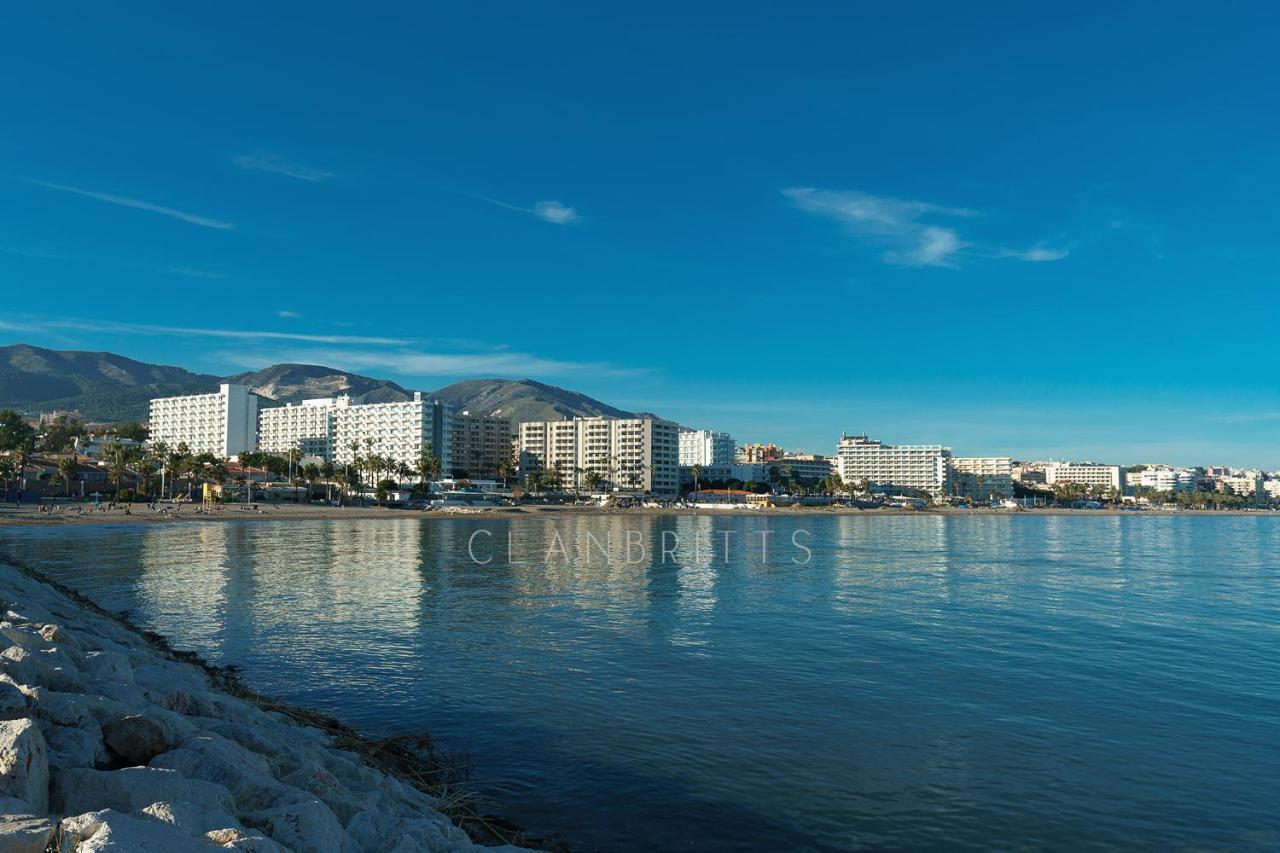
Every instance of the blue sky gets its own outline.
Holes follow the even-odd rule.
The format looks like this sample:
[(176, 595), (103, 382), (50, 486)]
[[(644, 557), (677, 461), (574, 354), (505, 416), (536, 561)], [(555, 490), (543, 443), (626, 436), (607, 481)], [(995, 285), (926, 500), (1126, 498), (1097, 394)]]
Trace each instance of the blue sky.
[(32, 4), (8, 10), (0, 66), (6, 82), (0, 152), (0, 341), (100, 350), (222, 374), (283, 360), (330, 364), (429, 390), (466, 377), (530, 377), (747, 439), (830, 453), (841, 430), (866, 431), (891, 442), (947, 443), (958, 453), (1280, 467), (1280, 393), (1277, 389), (1277, 180), (1280, 176), (1274, 51), (1280, 15), (1265, 6), (1101, 4), (1051, 10), (1032, 4), (789, 4), (647, 4), (616, 12), (595, 4), (367, 4), (336, 11), (305, 4), (222, 4), (198, 10), (143, 4)]

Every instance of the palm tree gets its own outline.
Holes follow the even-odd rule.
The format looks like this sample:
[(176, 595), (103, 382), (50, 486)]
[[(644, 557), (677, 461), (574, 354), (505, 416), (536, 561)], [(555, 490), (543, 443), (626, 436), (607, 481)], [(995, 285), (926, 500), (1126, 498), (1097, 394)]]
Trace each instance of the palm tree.
[(702, 472), (702, 468), (700, 464), (694, 464), (691, 469), (691, 473), (694, 481), (694, 492), (700, 491), (700, 477)]
[(138, 489), (141, 497), (146, 498), (149, 491), (149, 479), (154, 470), (152, 467), (153, 461), (151, 457), (147, 455), (139, 455), (134, 461), (135, 472), (137, 477)]
[(594, 470), (587, 470), (583, 476), (583, 483), (589, 492), (594, 493), (600, 485), (603, 478), (600, 473)]
[(69, 484), (72, 478), (77, 477), (79, 470), (78, 460), (75, 454), (72, 454), (60, 460), (57, 466), (59, 474), (63, 479), (64, 485), (64, 496), (69, 497)]
[(325, 460), (320, 466), (320, 475), (325, 480), (326, 488), (326, 501), (331, 501), (331, 494), (332, 482), (336, 472), (335, 464), (330, 460)]
[(498, 473), (503, 482), (503, 487), (507, 488), (510, 478), (515, 474), (515, 467), (510, 460), (503, 460), (498, 467)]
[(416, 472), (420, 478), (420, 483), (428, 484), (437, 477), (440, 469), (439, 460), (428, 450), (424, 449), (420, 455), (417, 464)]
[(118, 441), (114, 441), (107, 447), (108, 465), (108, 474), (115, 486), (115, 495), (119, 500), (122, 482), (128, 474), (128, 461), (123, 447)]
[(402, 462), (398, 462), (396, 466), (396, 473), (399, 483), (407, 482), (415, 473), (415, 469), (406, 463)]
[(319, 465), (313, 462), (305, 465), (302, 469), (302, 473), (306, 486), (306, 497), (309, 503), (311, 497), (312, 487), (314, 483), (321, 475), (321, 470)]

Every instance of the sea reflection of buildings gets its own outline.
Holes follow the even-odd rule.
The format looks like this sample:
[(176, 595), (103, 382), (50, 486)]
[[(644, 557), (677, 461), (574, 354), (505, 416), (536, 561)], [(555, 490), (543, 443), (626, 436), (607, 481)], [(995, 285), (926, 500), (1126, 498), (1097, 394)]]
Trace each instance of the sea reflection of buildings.
[(143, 534), (139, 555), (138, 597), (146, 610), (179, 635), (179, 639), (209, 653), (224, 652), (228, 643), (250, 637), (286, 636), (293, 630), (309, 636), (329, 625), (348, 627), (368, 623), (385, 642), (409, 641), (418, 627), (418, 602), (422, 584), (418, 571), (422, 523), (417, 518), (373, 523), (340, 520), (305, 524), (260, 522), (252, 524), (212, 523), (150, 528)]

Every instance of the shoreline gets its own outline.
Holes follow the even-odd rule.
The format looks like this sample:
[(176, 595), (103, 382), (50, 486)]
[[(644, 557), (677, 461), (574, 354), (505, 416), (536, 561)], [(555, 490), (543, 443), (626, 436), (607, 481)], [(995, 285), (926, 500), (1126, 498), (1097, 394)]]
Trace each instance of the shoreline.
[(52, 842), (61, 850), (133, 849), (139, 845), (175, 851), (219, 847), (271, 853), (283, 849), (380, 850), (397, 841), (405, 851), (568, 850), (556, 841), (531, 837), (506, 820), (483, 811), (456, 765), (435, 751), (426, 733), (371, 740), (332, 717), (273, 700), (244, 685), (233, 667), (218, 667), (111, 612), (18, 558), (0, 559), (0, 591), (4, 611), (0, 632), (0, 849), (42, 850)]
[(89, 504), (78, 505), (87, 509), (82, 515), (61, 511), (51, 514), (39, 512), (33, 503), (20, 507), (0, 503), (0, 526), (49, 526), (151, 524), (175, 524), (197, 522), (292, 521), (383, 519), (438, 519), (459, 518), (528, 519), (544, 517), (688, 516), (735, 517), (742, 516), (770, 518), (827, 516), (880, 517), (920, 516), (992, 517), (1061, 515), (1090, 517), (1109, 516), (1280, 516), (1276, 510), (1248, 510), (1150, 509), (1139, 511), (1118, 508), (1084, 509), (1049, 507), (1015, 509), (993, 508), (941, 508), (911, 509), (898, 507), (867, 509), (852, 507), (801, 507), (714, 509), (670, 508), (614, 508), (590, 506), (543, 505), (461, 508), (428, 511), (374, 506), (336, 507), (285, 503), (275, 504), (259, 503), (256, 512), (239, 505), (228, 505), (215, 513), (195, 513), (196, 506), (185, 504), (177, 515), (150, 511), (145, 504), (132, 504), (127, 515), (123, 507), (88, 511)]

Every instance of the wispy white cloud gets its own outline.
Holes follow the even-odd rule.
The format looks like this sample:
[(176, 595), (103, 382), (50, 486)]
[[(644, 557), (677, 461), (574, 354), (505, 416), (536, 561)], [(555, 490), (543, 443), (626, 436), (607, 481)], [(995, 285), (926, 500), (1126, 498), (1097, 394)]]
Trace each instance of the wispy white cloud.
[(249, 171), (260, 171), (274, 173), (309, 182), (319, 182), (334, 176), (332, 172), (303, 165), (269, 153), (256, 152), (251, 154), (238, 155), (232, 158), (232, 163), (242, 169)]
[(883, 259), (886, 263), (922, 267), (955, 267), (968, 254), (1039, 262), (1059, 260), (1067, 255), (1067, 250), (1050, 248), (1042, 245), (1020, 250), (984, 246), (964, 239), (954, 221), (973, 218), (981, 215), (972, 209), (871, 194), (859, 191), (843, 191), (812, 188), (787, 188), (781, 191), (796, 208), (841, 223), (851, 233), (884, 247)]
[(288, 310), (278, 310), (275, 316), (286, 319), (292, 319), (300, 317), (300, 314), (294, 311)]
[(1060, 260), (1069, 255), (1069, 250), (1064, 248), (1051, 248), (1040, 245), (1025, 249), (1002, 248), (997, 251), (996, 256), (1002, 258), (1011, 258), (1031, 262), (1050, 262)]
[(594, 376), (616, 377), (641, 375), (645, 371), (605, 362), (582, 362), (543, 358), (532, 354), (512, 351), (452, 352), (427, 351), (410, 347), (387, 349), (328, 349), (309, 347), (251, 352), (235, 350), (217, 354), (227, 363), (246, 368), (260, 368), (266, 364), (282, 362), (320, 364), (354, 372), (385, 371), (401, 376), (442, 377), (518, 377)]
[(547, 222), (559, 225), (571, 224), (581, 219), (575, 208), (567, 206), (558, 201), (552, 200), (537, 201), (533, 207), (524, 207), (481, 195), (471, 194), (474, 198), (502, 208), (530, 215)]
[(187, 212), (128, 197), (92, 191), (80, 188), (34, 179), (27, 179), (28, 183), (59, 191), (82, 196), (115, 205), (151, 212), (204, 227), (222, 230), (229, 230), (235, 227), (233, 223)]
[(557, 224), (568, 224), (578, 220), (579, 216), (575, 209), (564, 205), (558, 201), (550, 200), (548, 201), (538, 201), (535, 205), (533, 211), (535, 215), (545, 221)]
[(402, 346), (414, 343), (410, 338), (352, 335), (314, 334), (244, 329), (207, 328), (129, 323), (71, 318), (59, 319), (35, 318), (0, 320), (5, 330), (23, 333), (40, 333), (70, 330), (114, 334), (164, 335), (168, 336), (222, 338), (250, 341), (289, 341), (321, 344)]

